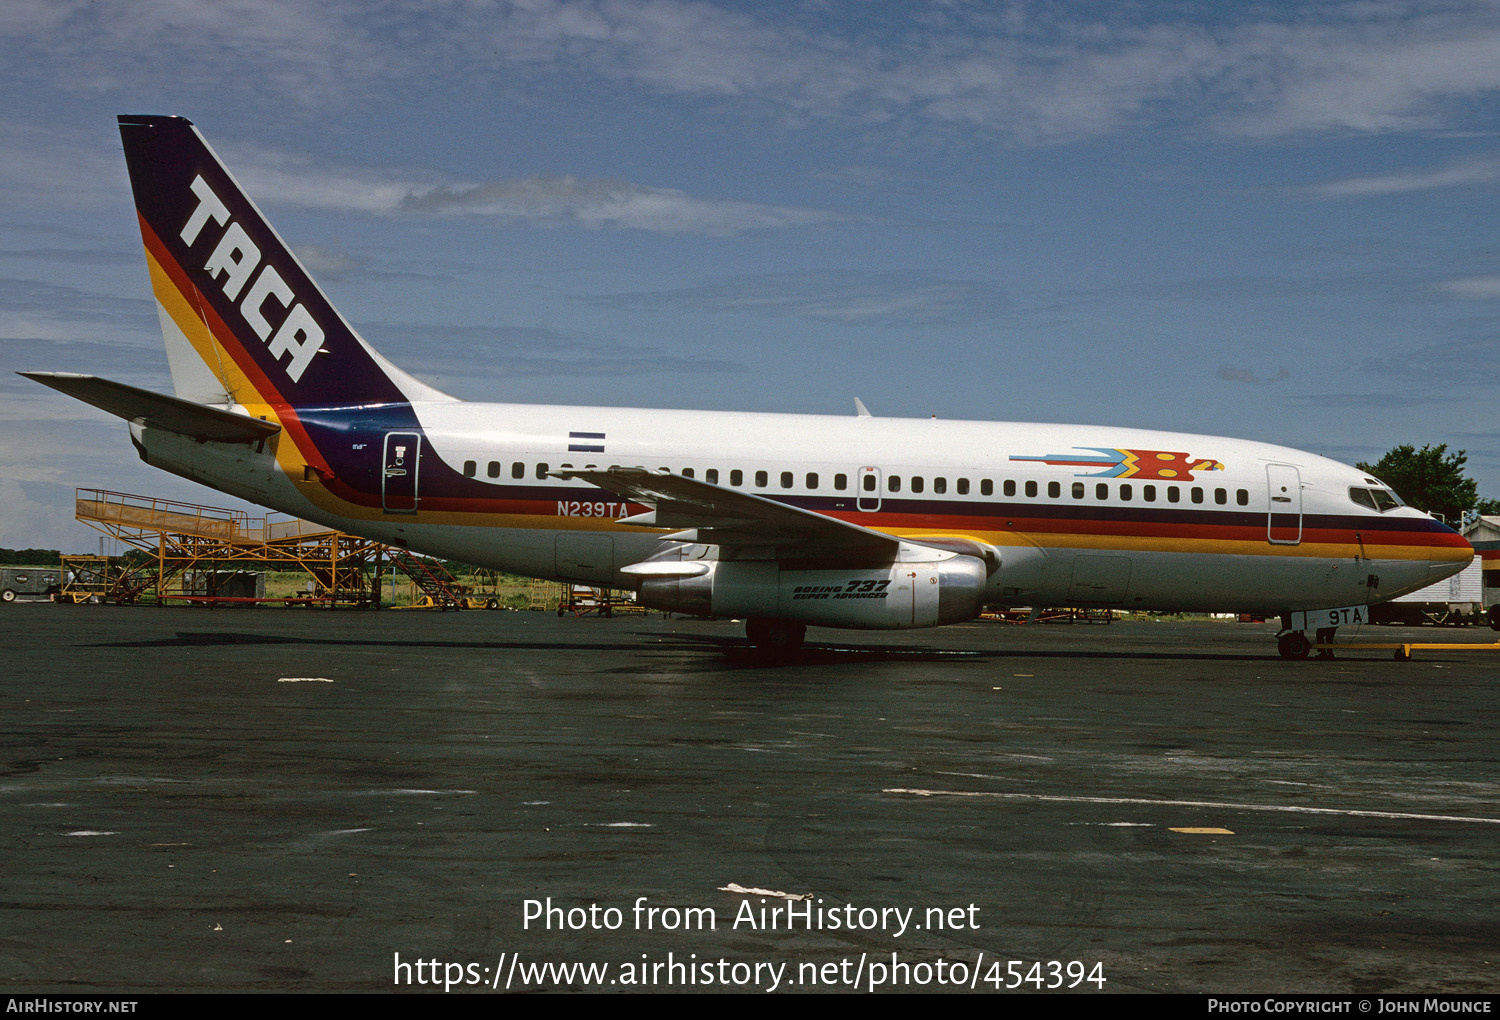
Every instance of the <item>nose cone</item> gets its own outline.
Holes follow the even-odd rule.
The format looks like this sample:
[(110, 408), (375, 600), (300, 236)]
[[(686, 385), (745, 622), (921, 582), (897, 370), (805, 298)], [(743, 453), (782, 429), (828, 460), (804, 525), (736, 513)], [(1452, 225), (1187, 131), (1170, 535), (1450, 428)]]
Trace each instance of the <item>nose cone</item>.
[(1447, 525), (1434, 521), (1435, 530), (1440, 537), (1440, 543), (1430, 547), (1427, 559), (1428, 571), (1428, 584), (1436, 583), (1459, 573), (1467, 567), (1474, 558), (1474, 549), (1466, 539)]

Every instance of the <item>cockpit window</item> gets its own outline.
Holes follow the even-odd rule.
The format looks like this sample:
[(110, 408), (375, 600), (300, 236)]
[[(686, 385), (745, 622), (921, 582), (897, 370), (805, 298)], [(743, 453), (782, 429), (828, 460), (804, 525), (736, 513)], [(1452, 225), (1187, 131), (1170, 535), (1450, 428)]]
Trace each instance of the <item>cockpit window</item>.
[(1398, 497), (1392, 492), (1382, 488), (1366, 489), (1352, 486), (1348, 491), (1351, 500), (1357, 504), (1382, 513), (1402, 505)]

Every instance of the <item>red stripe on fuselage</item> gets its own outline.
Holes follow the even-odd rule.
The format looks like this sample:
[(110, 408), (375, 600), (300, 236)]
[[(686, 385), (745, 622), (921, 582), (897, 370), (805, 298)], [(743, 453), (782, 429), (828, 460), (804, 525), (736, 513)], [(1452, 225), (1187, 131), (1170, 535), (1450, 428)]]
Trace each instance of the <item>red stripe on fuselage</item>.
[[(817, 511), (833, 519), (880, 530), (958, 534), (1008, 531), (1021, 534), (1063, 537), (1080, 535), (1147, 540), (1184, 540), (1252, 543), (1266, 543), (1267, 529), (1263, 512), (1255, 525), (1226, 525), (1209, 522), (1157, 521), (1124, 521), (1100, 518), (1056, 518), (1001, 514), (979, 515), (957, 512), (950, 515), (844, 511)], [(526, 499), (446, 497), (429, 495), (422, 498), (422, 511), (573, 519), (574, 515), (556, 514), (558, 502), (621, 501), (619, 496), (599, 490), (569, 490), (560, 490), (555, 499)], [(1368, 546), (1431, 549), (1464, 547), (1463, 537), (1451, 532), (1378, 529), (1379, 520), (1356, 527), (1304, 527), (1301, 545), (1356, 545), (1360, 539)]]

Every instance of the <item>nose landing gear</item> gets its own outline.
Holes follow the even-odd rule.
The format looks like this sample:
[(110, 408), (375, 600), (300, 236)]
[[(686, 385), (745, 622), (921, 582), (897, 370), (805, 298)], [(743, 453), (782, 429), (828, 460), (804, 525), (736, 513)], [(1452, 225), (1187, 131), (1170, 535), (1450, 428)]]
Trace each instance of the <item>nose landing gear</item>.
[(1292, 631), (1278, 636), (1278, 652), (1283, 659), (1292, 660), (1305, 660), (1312, 651), (1312, 644), (1303, 631)]

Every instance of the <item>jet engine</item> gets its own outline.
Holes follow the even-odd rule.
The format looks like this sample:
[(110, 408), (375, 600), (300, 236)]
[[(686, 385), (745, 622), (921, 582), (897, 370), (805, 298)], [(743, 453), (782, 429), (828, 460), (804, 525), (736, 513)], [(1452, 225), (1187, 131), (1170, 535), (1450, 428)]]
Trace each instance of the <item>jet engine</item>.
[(902, 629), (934, 626), (972, 619), (981, 612), (988, 565), (976, 556), (953, 554), (922, 560), (900, 561), (860, 569), (789, 569), (777, 560), (654, 560), (624, 568), (626, 573), (640, 576), (640, 601), (650, 608), (702, 616), (776, 618), (829, 627), (857, 629)]

